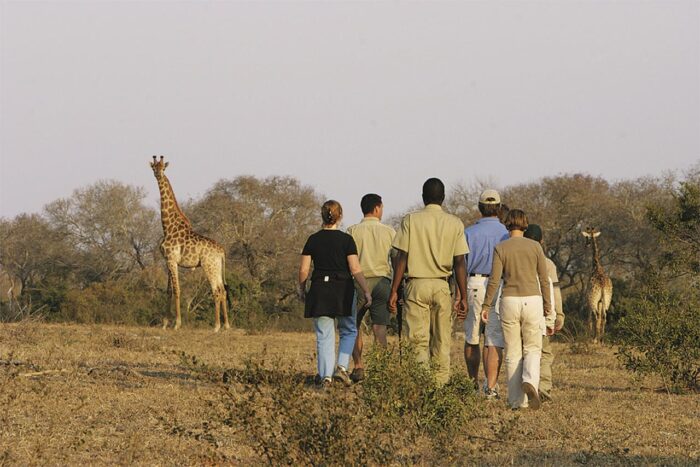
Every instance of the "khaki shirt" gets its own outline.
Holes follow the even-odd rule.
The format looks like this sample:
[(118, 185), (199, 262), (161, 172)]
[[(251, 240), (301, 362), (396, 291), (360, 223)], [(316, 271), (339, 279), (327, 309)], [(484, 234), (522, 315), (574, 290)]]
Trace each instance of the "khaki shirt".
[(392, 242), (396, 233), (393, 228), (380, 222), (376, 217), (366, 217), (359, 223), (351, 226), (347, 229), (347, 233), (353, 237), (357, 246), (360, 265), (365, 278), (382, 277), (392, 278), (392, 269), (390, 261), (390, 253), (392, 246)]
[(466, 255), (469, 251), (464, 233), (464, 226), (460, 219), (453, 215), (444, 212), (438, 204), (429, 204), (422, 210), (406, 215), (403, 219), (399, 230), (394, 238), (393, 247), (408, 253), (407, 277), (412, 278), (445, 278), (452, 274), (454, 256)]
[(562, 298), (556, 266), (552, 260), (546, 257), (547, 273), (550, 282), (549, 285), (550, 299), (553, 305), (553, 309), (556, 313), (550, 313), (546, 318), (546, 326), (552, 328), (557, 324), (563, 325), (564, 319), (564, 315), (562, 303)]

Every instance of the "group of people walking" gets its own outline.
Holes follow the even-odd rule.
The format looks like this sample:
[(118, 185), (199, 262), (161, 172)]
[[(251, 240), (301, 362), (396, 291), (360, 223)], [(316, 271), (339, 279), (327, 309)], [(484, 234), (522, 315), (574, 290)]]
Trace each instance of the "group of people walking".
[[(539, 408), (541, 400), (551, 400), (551, 366), (553, 359), (549, 337), (562, 328), (564, 319), (556, 269), (553, 262), (544, 256), (542, 228), (530, 223), (524, 212), (517, 209), (507, 210), (496, 190), (484, 190), (477, 201), (482, 219), (465, 229), (461, 220), (441, 209), (446, 194), (444, 185), (438, 178), (430, 178), (422, 185), (424, 208), (403, 217), (398, 232), (382, 223), (383, 205), (380, 195), (366, 194), (360, 203), (364, 218), (345, 233), (339, 230), (343, 214), (338, 201), (326, 200), (321, 209), (323, 228), (309, 237), (302, 251), (299, 273), (299, 295), (305, 302), (305, 317), (313, 318), (317, 345), (317, 385), (324, 387), (338, 381), (348, 386), (365, 378), (362, 357), (363, 341), (358, 329), (368, 311), (376, 343), (386, 347), (386, 335), (391, 316), (403, 304), (402, 324), (407, 338), (414, 346), (418, 364), (434, 363), (436, 384), (443, 385), (449, 380), (453, 315), (464, 321), (465, 337), (464, 354), (468, 372), (478, 388), (481, 334), (484, 338), (483, 362), (485, 378), (482, 390), (487, 399), (500, 398), (497, 381), (502, 361), (506, 364), (508, 404), (513, 408)], [(337, 359), (335, 349), (336, 319), (339, 335)], [(354, 370), (349, 372), (351, 358)]]

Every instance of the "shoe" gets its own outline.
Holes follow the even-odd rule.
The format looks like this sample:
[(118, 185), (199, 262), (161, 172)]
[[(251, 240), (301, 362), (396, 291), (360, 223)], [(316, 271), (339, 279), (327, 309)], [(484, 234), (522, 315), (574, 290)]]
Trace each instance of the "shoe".
[(481, 388), (483, 393), (486, 394), (487, 394), (489, 389), (488, 385), (488, 381), (486, 378), (483, 383), (482, 388)]
[(485, 392), (485, 396), (486, 400), (495, 400), (500, 399), (499, 392), (498, 394), (497, 388), (489, 388), (487, 387)]
[(522, 389), (528, 397), (528, 404), (530, 409), (534, 410), (538, 410), (540, 407), (540, 400), (538, 392), (532, 384), (527, 382), (522, 382)]
[(349, 376), (346, 369), (342, 366), (338, 365), (333, 375), (333, 380), (343, 383), (347, 387), (352, 386), (352, 381)]
[(321, 378), (321, 376), (317, 374), (314, 378), (314, 384), (316, 389), (319, 390), (326, 390), (330, 388), (332, 384), (332, 379), (329, 377)]
[(364, 379), (364, 369), (362, 368), (354, 368), (350, 375), (350, 379), (355, 383), (358, 383)]
[(546, 391), (540, 389), (539, 392), (539, 397), (542, 403), (548, 402), (552, 402), (553, 400), (551, 395)]

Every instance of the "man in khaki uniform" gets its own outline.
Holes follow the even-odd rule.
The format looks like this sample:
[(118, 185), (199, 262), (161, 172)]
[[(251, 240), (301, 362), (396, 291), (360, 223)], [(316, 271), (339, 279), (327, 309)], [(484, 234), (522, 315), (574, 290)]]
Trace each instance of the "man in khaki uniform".
[[(550, 337), (563, 328), (565, 317), (563, 310), (561, 293), (556, 266), (552, 260), (546, 257), (547, 269), (547, 274), (549, 278), (549, 287), (550, 299), (554, 307), (554, 313), (550, 313), (545, 320), (545, 331), (543, 336), (542, 351), (540, 366), (539, 394), (541, 401), (551, 401), (552, 377), (552, 365), (554, 358)], [(543, 244), (543, 233), (541, 227), (536, 224), (530, 224), (525, 232), (524, 236)]]
[(438, 178), (430, 178), (424, 184), (422, 193), (425, 209), (404, 216), (392, 246), (398, 251), (396, 259), (389, 306), (392, 313), (396, 312), (399, 285), (406, 271), (407, 279), (404, 295), (404, 326), (409, 340), (415, 344), (418, 362), (427, 364), (432, 357), (437, 366), (435, 377), (439, 385), (445, 384), (449, 378), (452, 319), (452, 304), (448, 280), (454, 271), (461, 298), (456, 305), (458, 319), (464, 319), (467, 310), (466, 265), (464, 255), (468, 253), (463, 224), (457, 217), (444, 212), (441, 206), (444, 200), (444, 185)]
[[(360, 264), (369, 288), (372, 293), (372, 303), (369, 309), (375, 341), (383, 346), (387, 346), (386, 329), (390, 322), (390, 314), (388, 308), (392, 270), (390, 260), (390, 253), (392, 249), (392, 242), (396, 233), (393, 228), (380, 222), (383, 215), (383, 205), (381, 197), (376, 194), (366, 194), (362, 199), (360, 204), (364, 217), (360, 223), (349, 227), (346, 232), (353, 237), (357, 246)], [(357, 293), (357, 324), (358, 332), (353, 353), (354, 368), (350, 377), (354, 382), (358, 382), (364, 378), (364, 370), (362, 360), (363, 340), (360, 326), (366, 312), (364, 294), (356, 283)]]

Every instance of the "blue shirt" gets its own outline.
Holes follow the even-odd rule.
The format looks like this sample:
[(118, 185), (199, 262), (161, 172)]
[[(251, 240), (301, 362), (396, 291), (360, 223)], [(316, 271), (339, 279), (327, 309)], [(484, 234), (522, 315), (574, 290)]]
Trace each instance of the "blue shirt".
[(498, 217), (485, 217), (465, 229), (465, 234), (469, 250), (467, 258), (467, 274), (482, 274), (487, 275), (491, 273), (494, 248), (499, 243), (509, 238), (509, 233), (503, 224), (499, 221)]

